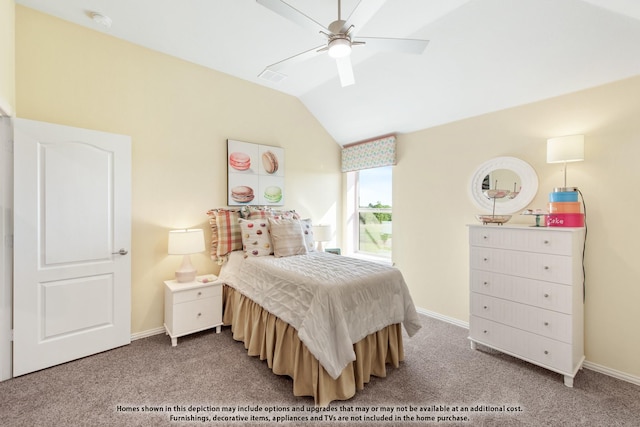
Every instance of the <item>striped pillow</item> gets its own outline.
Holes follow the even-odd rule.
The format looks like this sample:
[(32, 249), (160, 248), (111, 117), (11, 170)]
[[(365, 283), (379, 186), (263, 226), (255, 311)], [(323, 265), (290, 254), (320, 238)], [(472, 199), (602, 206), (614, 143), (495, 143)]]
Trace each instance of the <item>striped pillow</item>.
[(269, 218), (271, 237), (275, 257), (283, 257), (295, 255), (303, 255), (308, 253), (307, 248), (300, 221), (296, 219), (277, 219)]

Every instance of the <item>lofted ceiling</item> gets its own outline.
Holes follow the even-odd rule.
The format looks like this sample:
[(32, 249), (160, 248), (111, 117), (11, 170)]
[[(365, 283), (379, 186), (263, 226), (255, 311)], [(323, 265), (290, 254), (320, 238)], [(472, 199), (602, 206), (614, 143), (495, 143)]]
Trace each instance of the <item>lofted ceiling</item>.
[[(364, 46), (355, 47), (351, 56), (356, 84), (341, 87), (334, 61), (325, 54), (279, 71), (288, 76), (277, 84), (258, 77), (266, 66), (323, 44), (325, 38), (280, 16), (251, 0), (15, 0), (20, 4), (101, 32), (295, 96), (302, 102), (340, 145), (391, 133), (405, 133), (585, 89), (640, 74), (640, 2), (636, 0), (388, 0), (358, 32), (358, 36), (429, 39), (430, 43), (421, 55), (390, 52), (373, 52)], [(337, 18), (338, 0), (285, 0), (289, 4), (325, 26)], [(103, 13), (113, 20), (108, 29), (90, 18), (92, 11)], [(360, 0), (342, 0), (342, 18), (347, 18)]]

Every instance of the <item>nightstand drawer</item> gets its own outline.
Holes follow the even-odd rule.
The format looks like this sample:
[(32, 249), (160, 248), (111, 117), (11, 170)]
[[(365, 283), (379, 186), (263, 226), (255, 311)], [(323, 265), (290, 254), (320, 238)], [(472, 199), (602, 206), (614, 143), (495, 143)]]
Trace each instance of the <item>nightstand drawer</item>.
[(470, 275), (471, 291), (478, 293), (492, 296), (568, 314), (572, 314), (572, 287), (568, 285), (490, 272), (472, 269)]
[(174, 321), (173, 327), (171, 331), (173, 335), (180, 335), (184, 333), (209, 328), (219, 324), (218, 318), (221, 314), (220, 300), (216, 298), (206, 298), (188, 302), (175, 305), (173, 309)]
[(178, 304), (190, 301), (194, 301), (207, 298), (217, 297), (222, 295), (222, 285), (211, 285), (188, 290), (180, 291), (173, 292), (173, 303)]
[(475, 293), (471, 293), (471, 314), (475, 316), (512, 326), (516, 328), (567, 343), (571, 343), (572, 339), (572, 319), (570, 315), (564, 314), (527, 305)]
[(535, 363), (568, 375), (573, 375), (573, 370), (579, 360), (573, 360), (572, 349), (571, 345), (540, 336), (485, 319), (472, 316), (470, 324), (470, 338), (478, 343), (486, 345), (528, 361)]

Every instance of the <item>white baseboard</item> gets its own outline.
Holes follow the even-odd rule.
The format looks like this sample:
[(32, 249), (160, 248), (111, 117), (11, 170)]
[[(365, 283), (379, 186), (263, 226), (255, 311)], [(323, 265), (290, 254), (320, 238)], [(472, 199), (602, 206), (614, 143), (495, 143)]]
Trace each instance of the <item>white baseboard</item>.
[(416, 307), (416, 311), (421, 314), (425, 315), (429, 317), (437, 319), (469, 330), (469, 326), (468, 322), (464, 322), (458, 319), (447, 316), (428, 310), (424, 309), (425, 308)]
[(166, 331), (164, 327), (159, 327), (157, 328), (156, 328), (145, 331), (134, 333), (130, 336), (132, 341), (160, 334), (164, 334)]
[[(596, 372), (640, 386), (640, 377), (632, 375), (585, 360), (582, 367)], [(421, 314), (467, 329), (469, 328), (468, 322), (464, 322), (454, 318), (421, 308), (417, 307), (416, 311)]]
[(631, 375), (623, 372), (619, 371), (591, 362), (585, 360), (582, 366), (586, 369), (592, 370), (612, 377), (618, 379), (640, 386), (640, 377)]

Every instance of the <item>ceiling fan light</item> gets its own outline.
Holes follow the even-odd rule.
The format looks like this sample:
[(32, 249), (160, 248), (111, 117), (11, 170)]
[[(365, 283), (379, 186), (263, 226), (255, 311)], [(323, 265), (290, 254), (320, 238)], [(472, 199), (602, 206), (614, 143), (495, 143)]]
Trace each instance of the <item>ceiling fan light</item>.
[(337, 38), (329, 42), (328, 51), (328, 55), (333, 58), (341, 58), (350, 55), (351, 49), (351, 43), (348, 39), (344, 38)]

